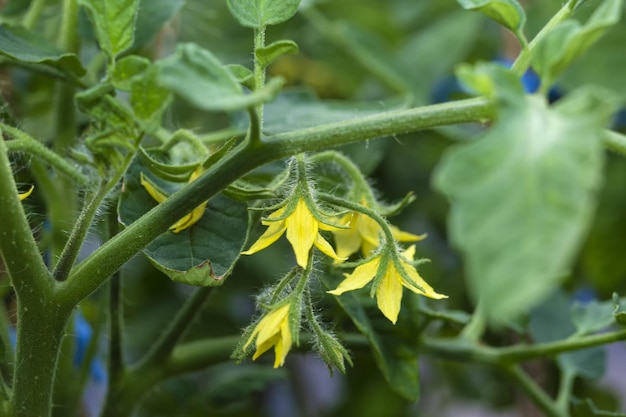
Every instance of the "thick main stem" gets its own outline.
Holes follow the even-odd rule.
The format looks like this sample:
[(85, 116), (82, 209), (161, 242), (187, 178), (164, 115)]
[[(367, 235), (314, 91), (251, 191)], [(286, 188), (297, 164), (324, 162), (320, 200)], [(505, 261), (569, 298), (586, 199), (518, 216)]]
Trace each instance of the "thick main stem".
[(70, 315), (70, 310), (54, 308), (54, 300), (47, 299), (41, 304), (38, 299), (35, 303), (20, 299), (18, 294), (18, 319), (16, 361), (16, 370), (13, 385), (12, 411), (14, 417), (50, 417), (52, 406), (51, 400), (53, 385), (61, 343), (64, 335), (64, 330)]

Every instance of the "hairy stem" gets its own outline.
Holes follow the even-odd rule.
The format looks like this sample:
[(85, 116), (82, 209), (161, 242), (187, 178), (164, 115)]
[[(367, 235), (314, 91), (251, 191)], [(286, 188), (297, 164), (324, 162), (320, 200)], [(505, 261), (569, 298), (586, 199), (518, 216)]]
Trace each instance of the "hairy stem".
[(89, 178), (68, 162), (63, 158), (53, 151), (49, 149), (41, 143), (24, 132), (16, 128), (4, 124), (0, 124), (4, 132), (5, 132), (16, 139), (6, 142), (8, 152), (23, 152), (35, 157), (48, 164), (77, 183), (85, 186), (90, 183)]
[(154, 208), (109, 241), (76, 267), (68, 280), (60, 284), (61, 295), (67, 303), (74, 304), (94, 291), (128, 260), (187, 213), (222, 190), (231, 183), (253, 169), (273, 161), (278, 160), (303, 152), (316, 151), (383, 136), (411, 132), (444, 125), (486, 120), (493, 115), (493, 104), (488, 98), (473, 99), (403, 110), (397, 110), (272, 136), (253, 146), (240, 145), (205, 171), (197, 180), (187, 185)]

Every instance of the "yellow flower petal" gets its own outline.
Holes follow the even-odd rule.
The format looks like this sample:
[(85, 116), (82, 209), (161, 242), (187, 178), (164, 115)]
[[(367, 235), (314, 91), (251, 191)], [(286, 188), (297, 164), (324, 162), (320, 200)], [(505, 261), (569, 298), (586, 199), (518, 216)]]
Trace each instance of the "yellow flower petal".
[(300, 199), (297, 204), (293, 212), (285, 220), (287, 228), (286, 236), (293, 248), (296, 257), (296, 261), (299, 266), (306, 268), (310, 251), (318, 235), (318, 222), (312, 215), (303, 199)]
[(338, 224), (344, 224), (350, 227), (347, 229), (339, 229), (332, 232), (334, 237), (336, 248), (337, 257), (346, 258), (358, 251), (361, 245), (362, 238), (357, 228), (355, 226), (354, 228), (356, 213), (350, 213), (339, 219)]
[(376, 290), (377, 305), (381, 312), (394, 324), (396, 323), (401, 306), (402, 294), (402, 282), (400, 276), (391, 263), (390, 263), (384, 276)]
[(339, 257), (335, 252), (330, 244), (318, 233), (314, 244), (321, 252), (332, 258), (336, 261), (345, 261), (348, 257)]
[(363, 287), (373, 280), (376, 275), (380, 262), (380, 257), (376, 257), (368, 262), (360, 265), (350, 274), (345, 274), (345, 278), (335, 290), (328, 291), (328, 293), (335, 295), (340, 295), (348, 291), (359, 289)]
[(279, 366), (283, 366), (287, 355), (291, 347), (292, 343), (292, 339), (288, 320), (284, 320), (281, 325), (281, 329), (280, 338), (275, 345), (275, 357), (274, 368), (278, 368)]
[(394, 239), (400, 242), (414, 242), (422, 240), (426, 238), (428, 234), (417, 235), (407, 232), (403, 231), (396, 226), (390, 225), (390, 228)]
[(266, 248), (278, 240), (286, 230), (286, 226), (284, 221), (277, 221), (269, 224), (269, 226), (260, 238), (246, 251), (241, 253), (245, 255), (250, 255), (255, 253)]
[(261, 319), (255, 328), (244, 346), (246, 350), (253, 340), (256, 340), (256, 350), (252, 360), (256, 359), (273, 346), (275, 349), (275, 358), (274, 367), (282, 366), (291, 347), (292, 341), (289, 325), (289, 303), (271, 311)]
[(140, 174), (140, 183), (149, 194), (157, 203), (161, 203), (167, 199), (167, 196), (154, 184), (141, 173)]
[(29, 196), (30, 196), (34, 189), (34, 185), (33, 187), (32, 185), (28, 191), (24, 193), (20, 193), (18, 194), (20, 201), (23, 200)]
[(402, 285), (403, 285), (414, 293), (436, 299), (448, 298), (448, 296), (437, 293), (434, 290), (419, 274), (412, 265), (402, 262), (401, 263), (405, 272), (409, 277), (415, 283), (423, 288), (422, 290), (414, 286), (411, 282), (407, 282), (406, 280), (402, 279)]

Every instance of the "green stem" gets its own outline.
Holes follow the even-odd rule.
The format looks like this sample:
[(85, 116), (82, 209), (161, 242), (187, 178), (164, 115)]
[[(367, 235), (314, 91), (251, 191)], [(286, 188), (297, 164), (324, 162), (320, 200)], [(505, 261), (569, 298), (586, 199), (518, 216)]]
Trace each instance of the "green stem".
[(561, 374), (559, 389), (556, 402), (556, 406), (564, 415), (568, 415), (570, 405), (570, 401), (574, 382), (576, 377), (575, 373), (570, 370), (566, 369)]
[(89, 178), (68, 162), (63, 158), (26, 133), (16, 128), (0, 123), (2, 130), (15, 139), (5, 143), (9, 152), (24, 152), (45, 162), (77, 183), (85, 186), (90, 184)]
[(487, 323), (486, 317), (483, 306), (483, 302), (484, 301), (480, 300), (477, 305), (469, 323), (465, 326), (461, 333), (461, 337), (462, 337), (474, 342), (478, 342), (482, 337), (485, 331)]
[(170, 356), (157, 366), (146, 369), (140, 368), (133, 369), (122, 376), (120, 384), (109, 392), (101, 417), (129, 417), (140, 403), (141, 399), (156, 385), (164, 380), (211, 366), (222, 362), (226, 360), (240, 340), (240, 336), (230, 336), (220, 338), (203, 340), (186, 343), (178, 346), (172, 351)]
[(71, 312), (71, 308), (62, 308), (56, 299), (53, 289), (51, 276), (44, 263), (32, 234), (21, 204), (18, 198), (4, 141), (0, 139), (0, 185), (0, 217), (2, 221), (2, 236), (0, 240), (0, 254), (3, 258), (17, 296), (17, 338), (15, 363), (17, 364), (13, 382), (13, 395), (11, 401), (12, 414), (16, 417), (46, 417), (50, 416), (53, 384), (63, 331)]
[(568, 417), (568, 414), (563, 412), (557, 408), (553, 400), (517, 365), (511, 365), (504, 368), (506, 372), (538, 407), (544, 412), (546, 417)]
[(151, 367), (158, 367), (162, 362), (168, 358), (203, 306), (215, 287), (203, 287), (196, 290), (194, 294), (188, 299), (164, 332), (141, 361), (137, 367), (141, 370)]
[(519, 55), (512, 66), (511, 71), (519, 77), (523, 75), (529, 67), (531, 63), (537, 46), (556, 26), (573, 15), (574, 11), (572, 5), (575, 1), (570, 0), (561, 7), (561, 8), (548, 22), (533, 39), (528, 45), (528, 47), (524, 48)]
[(25, 298), (32, 291), (39, 293), (38, 295), (47, 293), (51, 291), (51, 285), (50, 274), (40, 254), (21, 203), (18, 197), (18, 191), (14, 181), (10, 163), (7, 154), (5, 141), (0, 139), (0, 191), (0, 219), (2, 219), (2, 227), (0, 235), (0, 253), (19, 298), (22, 294)]
[(62, 281), (66, 279), (75, 263), (85, 238), (91, 226), (93, 219), (103, 200), (108, 192), (108, 188), (103, 184), (90, 201), (86, 203), (78, 218), (56, 265), (53, 274), (55, 280)]
[[(256, 56), (256, 51), (265, 47), (265, 27), (255, 30), (254, 43), (254, 49), (255, 53), (254, 64), (255, 91), (260, 91), (264, 87), (266, 75), (264, 66), (259, 61)], [(256, 108), (259, 132), (261, 131), (263, 126), (264, 106), (262, 102)], [(255, 139), (251, 137), (253, 141)]]
[(190, 183), (151, 210), (106, 243), (76, 267), (68, 280), (60, 284), (61, 295), (67, 303), (74, 304), (94, 291), (127, 261), (187, 213), (222, 190), (234, 181), (253, 169), (268, 163), (303, 152), (318, 151), (350, 143), (358, 142), (379, 137), (417, 131), (438, 126), (489, 119), (493, 113), (493, 103), (487, 98), (478, 98), (403, 110), (397, 110), (291, 132), (273, 136), (254, 146), (240, 145), (205, 171), (197, 180)]
[(496, 365), (518, 363), (537, 358), (551, 357), (561, 353), (609, 344), (626, 340), (626, 330), (619, 330), (611, 332), (567, 339), (551, 342), (532, 345), (519, 344), (513, 346), (496, 348), (479, 344), (466, 339), (431, 338), (423, 337), (420, 342), (425, 351), (435, 355), (461, 361), (477, 361), (483, 363)]
[(533, 345), (526, 345), (520, 344), (508, 347), (499, 348), (497, 354), (498, 359), (502, 361), (515, 362), (521, 362), (531, 359), (552, 356), (565, 352), (583, 349), (596, 346), (604, 345), (626, 340), (626, 330), (619, 330), (612, 332), (592, 335), (570, 339)]
[(33, 29), (43, 10), (45, 6), (47, 0), (32, 0), (30, 4), (27, 12), (24, 18), (23, 23), (24, 27), (30, 30)]

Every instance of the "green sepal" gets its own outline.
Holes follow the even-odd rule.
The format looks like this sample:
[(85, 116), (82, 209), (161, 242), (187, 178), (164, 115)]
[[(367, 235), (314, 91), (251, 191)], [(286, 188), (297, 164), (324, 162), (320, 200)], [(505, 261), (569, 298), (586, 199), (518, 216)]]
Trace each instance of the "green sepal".
[(567, 20), (559, 25), (549, 33), (537, 47), (534, 56), (533, 67), (540, 76), (544, 85), (549, 86), (569, 67), (572, 62), (590, 48), (610, 28), (619, 22), (622, 16), (623, 0), (604, 0), (594, 12), (585, 25), (573, 20)]
[(374, 206), (379, 213), (384, 216), (393, 216), (399, 214), (405, 208), (410, 204), (416, 200), (416, 196), (412, 192), (408, 192), (399, 202), (393, 204), (387, 205), (380, 202), (376, 201)]
[(346, 374), (346, 361), (350, 366), (354, 366), (352, 360), (348, 351), (333, 333), (323, 330), (314, 333), (314, 349), (321, 358), (327, 365), (332, 376), (334, 368), (337, 368), (342, 374)]
[(523, 8), (517, 0), (456, 0), (464, 9), (469, 10), (477, 11), (489, 17), (513, 32), (523, 45), (527, 43), (523, 33), (524, 26), (526, 21), (526, 16)]
[(236, 145), (237, 139), (235, 138), (231, 138), (222, 145), (219, 149), (214, 152), (207, 158), (206, 158), (202, 164), (204, 170), (208, 169), (224, 157), (228, 152), (230, 150)]
[(239, 179), (231, 184), (224, 190), (224, 194), (235, 200), (242, 201), (250, 201), (264, 199), (272, 199), (278, 197), (278, 193), (274, 189), (266, 187), (260, 187), (241, 179)]
[(0, 25), (0, 54), (18, 62), (29, 64), (43, 65), (48, 66), (67, 74), (77, 77), (84, 75), (86, 71), (76, 54), (59, 51), (56, 47), (48, 43), (48, 41), (34, 32), (29, 31), (21, 27), (13, 27), (6, 25)]
[(255, 50), (255, 56), (258, 63), (262, 68), (266, 67), (279, 57), (288, 54), (297, 54), (299, 50), (298, 45), (294, 42), (290, 40), (278, 40), (264, 47)]
[[(248, 212), (246, 204), (232, 200), (221, 193), (210, 199), (202, 218), (190, 227), (177, 233), (169, 231), (160, 236), (146, 247), (143, 252), (157, 267), (174, 281), (197, 286), (214, 286), (221, 285), (232, 270), (246, 241), (248, 230)], [(157, 204), (139, 182), (141, 173), (167, 194), (171, 194), (182, 186), (178, 183), (165, 181), (153, 175), (149, 169), (143, 165), (141, 158), (134, 158), (124, 178), (123, 190), (119, 201), (118, 210), (120, 222), (127, 226), (131, 224)]]
[(288, 20), (296, 13), (300, 4), (301, 0), (227, 0), (227, 4), (229, 9), (233, 15), (242, 26), (258, 29), (261, 29), (268, 25), (275, 25)]
[(243, 109), (273, 100), (285, 82), (280, 78), (271, 79), (264, 87), (249, 94), (245, 94), (238, 81), (228, 69), (222, 65), (212, 53), (194, 44), (189, 43), (179, 45), (174, 55), (158, 63), (159, 71), (159, 80), (162, 85), (200, 109), (208, 111), (234, 111)]
[(138, 156), (141, 160), (142, 165), (146, 167), (151, 173), (164, 180), (172, 182), (187, 182), (193, 172), (198, 166), (200, 162), (181, 165), (173, 165), (163, 161), (167, 161), (167, 154), (157, 149), (147, 149), (139, 145), (138, 152)]

